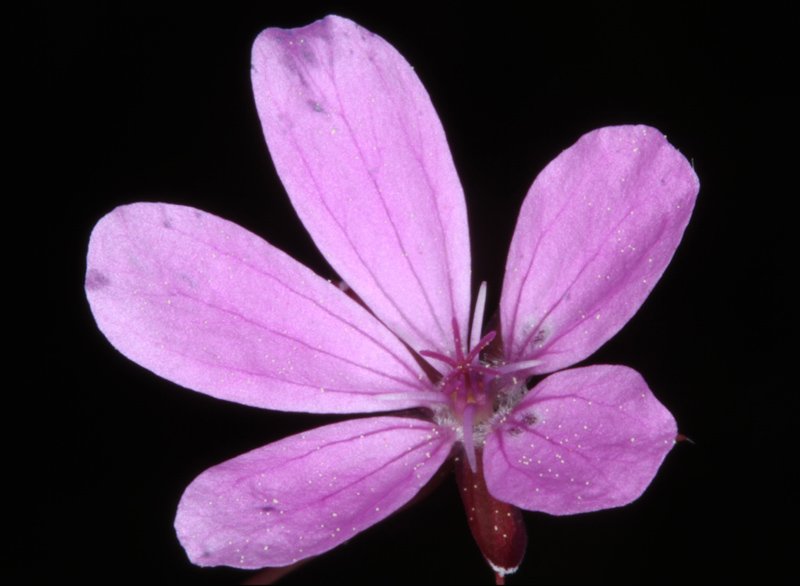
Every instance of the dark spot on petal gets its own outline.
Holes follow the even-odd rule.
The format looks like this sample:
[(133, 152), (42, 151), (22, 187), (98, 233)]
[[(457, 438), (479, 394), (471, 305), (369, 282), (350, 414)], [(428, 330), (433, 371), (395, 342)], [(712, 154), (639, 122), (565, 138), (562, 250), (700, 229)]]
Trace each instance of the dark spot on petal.
[(542, 328), (536, 333), (534, 338), (533, 341), (534, 344), (542, 344), (545, 340), (546, 339), (548, 334), (546, 329)]
[(514, 426), (507, 429), (508, 433), (508, 434), (515, 437), (520, 435), (523, 431), (518, 427)]
[(314, 112), (320, 113), (324, 113), (325, 111), (324, 109), (319, 102), (311, 100), (308, 100), (308, 104)]
[(275, 507), (267, 505), (263, 505), (265, 506), (259, 507), (259, 510), (262, 512), (271, 512), (275, 510)]
[(529, 427), (533, 426), (539, 421), (536, 415), (532, 413), (526, 413), (522, 415), (521, 420), (523, 424)]
[(162, 221), (162, 226), (165, 228), (170, 229), (172, 228), (172, 224), (170, 220), (166, 218)]
[(194, 289), (195, 288), (195, 284), (193, 279), (188, 275), (182, 272), (179, 276), (180, 280), (187, 284), (190, 288)]
[(89, 269), (87, 272), (85, 282), (85, 286), (87, 290), (95, 290), (100, 289), (109, 285), (110, 281), (106, 275), (95, 269)]

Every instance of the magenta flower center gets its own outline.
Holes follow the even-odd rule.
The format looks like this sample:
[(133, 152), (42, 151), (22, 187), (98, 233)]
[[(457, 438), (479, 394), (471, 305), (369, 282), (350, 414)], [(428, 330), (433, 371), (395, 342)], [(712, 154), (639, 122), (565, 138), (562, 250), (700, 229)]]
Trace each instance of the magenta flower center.
[(421, 350), (420, 355), (439, 361), (449, 367), (439, 383), (439, 387), (449, 405), (451, 414), (460, 425), (465, 452), (471, 468), (475, 471), (475, 441), (474, 434), (475, 426), (489, 418), (493, 412), (492, 380), (499, 375), (499, 371), (482, 363), (480, 359), (481, 351), (488, 346), (498, 333), (493, 330), (484, 336), (464, 355), (457, 320), (453, 318), (453, 335), (456, 352), (455, 358), (430, 350)]
[(439, 387), (449, 407), (450, 413), (459, 424), (462, 431), (462, 440), (470, 465), (474, 469), (474, 431), (476, 426), (489, 418), (493, 413), (494, 398), (493, 394), (494, 388), (493, 381), (501, 372), (481, 362), (480, 354), (492, 341), (496, 336), (496, 331), (491, 331), (484, 336), (464, 355), (462, 341), (455, 317), (452, 322), (455, 350), (455, 358), (433, 351), (422, 350), (420, 355), (436, 360), (446, 365), (449, 369), (439, 383)]
[(455, 358), (433, 351), (422, 350), (421, 355), (440, 361), (449, 367), (449, 371), (443, 377), (439, 384), (442, 393), (448, 398), (454, 413), (460, 415), (459, 419), (463, 421), (465, 417), (474, 418), (475, 413), (481, 411), (487, 404), (492, 407), (488, 398), (490, 382), (493, 378), (499, 375), (500, 371), (481, 362), (480, 357), (481, 351), (488, 346), (496, 336), (496, 331), (491, 331), (479, 340), (477, 344), (465, 355), (462, 349), (461, 339), (455, 319), (453, 319), (453, 327), (456, 352)]
[(524, 373), (539, 364), (538, 360), (507, 364), (501, 362), (491, 363), (481, 359), (481, 355), (497, 336), (497, 330), (492, 330), (479, 339), (485, 303), (486, 286), (483, 282), (476, 302), (469, 339), (465, 346), (462, 338), (457, 320), (453, 317), (452, 322), (454, 356), (431, 350), (421, 350), (420, 355), (441, 363), (445, 368), (436, 368), (443, 375), (437, 384), (441, 395), (434, 408), (437, 422), (454, 428), (459, 435), (471, 470), (476, 471), (476, 445), (481, 445), (494, 420), (502, 417), (522, 396), (526, 390)]

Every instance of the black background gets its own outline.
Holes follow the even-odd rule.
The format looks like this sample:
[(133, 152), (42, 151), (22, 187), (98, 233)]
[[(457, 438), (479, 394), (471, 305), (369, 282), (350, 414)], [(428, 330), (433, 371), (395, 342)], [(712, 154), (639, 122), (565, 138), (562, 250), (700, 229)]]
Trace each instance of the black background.
[[(34, 30), (19, 55), (33, 87), (24, 145), (33, 167), (16, 200), (31, 206), (25, 215), (6, 218), (8, 233), (22, 230), (33, 276), (18, 292), (27, 328), (15, 341), (25, 375), (9, 392), (7, 458), (11, 492), (1, 575), (26, 582), (179, 582), (218, 584), (244, 581), (251, 572), (192, 567), (171, 529), (175, 508), (184, 487), (205, 468), (250, 449), (338, 418), (264, 411), (211, 399), (162, 380), (119, 355), (96, 329), (83, 293), (86, 245), (94, 222), (118, 205), (143, 200), (189, 204), (241, 224), (325, 276), (334, 277), (293, 212), (266, 150), (250, 91), (249, 51), (257, 32), (269, 26), (296, 27), (335, 11), (386, 38), (415, 66), (442, 119), (467, 197), (476, 281), (489, 280), (489, 305), (496, 305), (508, 246), (520, 204), (535, 174), (553, 157), (590, 129), (625, 122), (657, 126), (694, 164), (702, 185), (693, 219), (666, 275), (632, 322), (585, 363), (622, 363), (638, 369), (696, 445), (678, 444), (642, 499), (622, 509), (562, 518), (526, 513), (530, 544), (523, 567), (508, 583), (707, 582), (788, 581), (790, 560), (797, 552), (794, 473), (798, 454), (788, 446), (797, 411), (796, 384), (785, 375), (796, 260), (789, 250), (796, 153), (789, 150), (789, 109), (796, 106), (787, 86), (798, 70), (791, 57), (787, 15), (722, 6), (679, 9), (664, 5), (646, 10), (623, 4), (513, 10), (492, 3), (468, 10), (458, 3), (397, 4), (391, 8), (339, 3), (262, 3), (236, 8), (60, 8), (33, 13)], [(291, 573), (283, 583), (491, 583), (492, 578), (468, 532), (452, 478), (424, 500)]]

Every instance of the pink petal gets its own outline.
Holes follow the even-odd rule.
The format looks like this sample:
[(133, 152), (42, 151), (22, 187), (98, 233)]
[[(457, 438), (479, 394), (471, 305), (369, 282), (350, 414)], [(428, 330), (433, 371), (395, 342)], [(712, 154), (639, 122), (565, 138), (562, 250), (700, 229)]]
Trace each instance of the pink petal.
[(452, 432), (431, 423), (410, 418), (382, 417), (347, 421), (323, 427), (285, 439), (242, 455), (203, 472), (186, 490), (179, 504), (175, 525), (178, 537), (193, 563), (203, 566), (227, 565), (244, 568), (286, 565), (329, 550), (386, 517), (410, 500), (429, 480), (448, 456), (453, 442)]
[(322, 412), (380, 411), (420, 405), (427, 379), (404, 346), (370, 314), (340, 290), (256, 236), (233, 223), (191, 208), (164, 204), (140, 203), (117, 208), (99, 221), (92, 234), (87, 258), (86, 293), (99, 327), (117, 349), (133, 361), (178, 384), (220, 398), (254, 406), (295, 411)]
[(422, 84), (404, 58), (384, 40), (348, 20), (331, 15), (307, 27), (291, 30), (265, 29), (255, 42), (252, 55), (252, 79), (256, 102), (273, 161), (299, 215), (320, 250), (336, 270), (383, 322), (415, 349), (453, 352), (452, 317), (456, 318), (466, 340), (470, 290), (469, 238), (463, 194), (439, 119)]
[(484, 471), (489, 492), (498, 499), (522, 508), (557, 515), (565, 515), (622, 506), (638, 498), (649, 484), (675, 441), (677, 431), (674, 419), (652, 394), (640, 374), (627, 367), (602, 365), (563, 371), (548, 377), (531, 390), (498, 427), (487, 438), (484, 450)]
[(637, 311), (666, 268), (679, 243), (690, 216), (699, 187), (698, 180), (689, 162), (655, 129), (642, 126), (607, 127), (589, 133), (551, 162), (536, 178), (523, 204), (508, 257), (501, 301), (501, 317), (506, 356), (511, 361), (534, 359), (543, 361), (535, 373), (551, 372), (582, 360), (615, 334)]

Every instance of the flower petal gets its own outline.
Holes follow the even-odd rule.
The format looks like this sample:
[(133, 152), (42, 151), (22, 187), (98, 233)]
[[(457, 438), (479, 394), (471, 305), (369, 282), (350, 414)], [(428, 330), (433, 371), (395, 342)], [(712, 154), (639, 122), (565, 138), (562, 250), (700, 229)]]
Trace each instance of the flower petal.
[(192, 208), (162, 204), (140, 203), (117, 208), (99, 221), (92, 233), (87, 261), (86, 292), (98, 326), (116, 348), (133, 361), (178, 384), (220, 398), (260, 407), (295, 411), (324, 412), (379, 411), (421, 405), (428, 380), (404, 346), (366, 310), (335, 287), (255, 235), (230, 222)]
[(550, 376), (533, 388), (486, 440), (484, 452), (484, 471), (488, 489), (494, 497), (522, 508), (557, 515), (565, 515), (622, 506), (638, 498), (649, 484), (675, 441), (677, 431), (674, 419), (652, 394), (640, 375), (628, 367), (602, 365), (564, 371)]
[(205, 471), (189, 485), (180, 501), (175, 525), (179, 540), (194, 563), (203, 566), (227, 565), (244, 568), (288, 565), (298, 560), (325, 552), (386, 517), (410, 500), (435, 473), (448, 456), (453, 442), (452, 432), (420, 419), (382, 417), (347, 421), (323, 427), (282, 440), (240, 456)]
[(416, 350), (436, 350), (453, 354), (452, 318), (456, 318), (466, 341), (470, 292), (469, 238), (463, 194), (440, 122), (424, 87), (404, 58), (384, 40), (348, 20), (331, 15), (307, 27), (291, 30), (265, 29), (255, 42), (252, 57), (252, 79), (258, 111), (275, 166), (303, 223), (331, 265), (380, 319)]
[(548, 165), (535, 180), (522, 207), (508, 257), (501, 301), (501, 318), (506, 357), (511, 361), (534, 359), (542, 360), (535, 373), (550, 372), (573, 364), (588, 356), (620, 329), (639, 308), (664, 271), (680, 241), (692, 211), (699, 184), (691, 166), (658, 130), (642, 126), (622, 126), (599, 129), (587, 134)]

